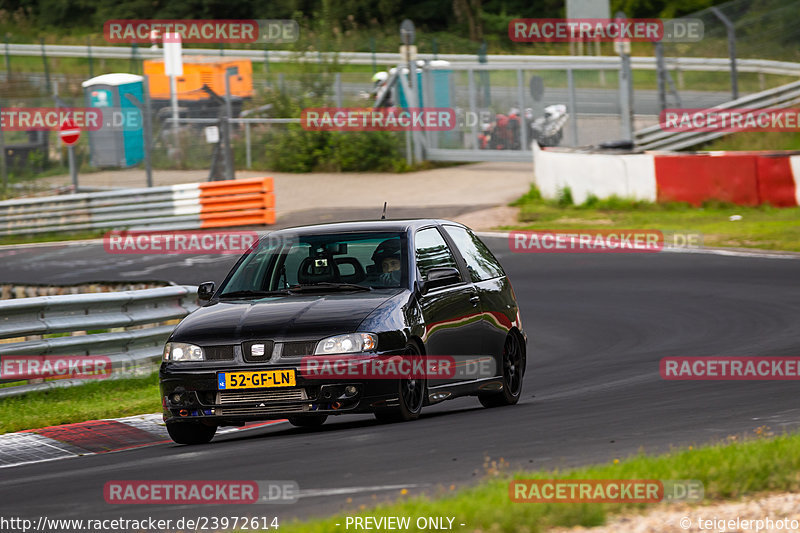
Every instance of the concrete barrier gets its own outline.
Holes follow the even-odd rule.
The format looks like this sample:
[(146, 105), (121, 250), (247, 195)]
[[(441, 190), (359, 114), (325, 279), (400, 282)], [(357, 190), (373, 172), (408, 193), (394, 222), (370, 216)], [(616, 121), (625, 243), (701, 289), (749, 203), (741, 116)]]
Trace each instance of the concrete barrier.
[(225, 181), (187, 184), (162, 187), (112, 190), (104, 192), (21, 199), (0, 202), (0, 236), (22, 234), (68, 232), (108, 229), (143, 229), (156, 230), (199, 229), (268, 224), (275, 224), (275, 198), (272, 177), (264, 177)]
[(556, 199), (561, 191), (569, 186), (575, 203), (582, 204), (591, 194), (601, 199), (613, 196), (631, 199), (664, 202), (687, 202), (693, 205), (701, 205), (704, 201), (715, 200), (750, 206), (768, 203), (775, 206), (788, 207), (800, 205), (800, 154), (793, 152), (719, 152), (693, 153), (648, 152), (635, 154), (590, 152), (561, 149), (543, 149), (534, 143), (533, 152), (535, 182), (544, 198)]

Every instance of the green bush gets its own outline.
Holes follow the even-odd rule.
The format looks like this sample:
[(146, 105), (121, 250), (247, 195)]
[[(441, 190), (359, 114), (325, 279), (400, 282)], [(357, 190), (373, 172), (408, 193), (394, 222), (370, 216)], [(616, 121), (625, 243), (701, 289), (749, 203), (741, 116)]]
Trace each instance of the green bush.
[(400, 139), (396, 134), (389, 132), (328, 132), (306, 131), (293, 125), (287, 132), (274, 137), (275, 143), (264, 143), (269, 167), (275, 171), (300, 173), (318, 171), (338, 172), (393, 171), (399, 170), (404, 163), (399, 148), (402, 144)]

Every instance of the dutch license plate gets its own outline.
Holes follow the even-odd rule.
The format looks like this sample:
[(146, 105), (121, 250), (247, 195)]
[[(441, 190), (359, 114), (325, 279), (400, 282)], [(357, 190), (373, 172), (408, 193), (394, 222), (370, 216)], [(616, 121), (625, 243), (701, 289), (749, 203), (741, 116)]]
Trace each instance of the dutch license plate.
[(218, 373), (218, 390), (279, 387), (287, 387), (296, 386), (296, 378), (294, 369), (286, 370), (254, 371), (230, 372), (222, 372)]

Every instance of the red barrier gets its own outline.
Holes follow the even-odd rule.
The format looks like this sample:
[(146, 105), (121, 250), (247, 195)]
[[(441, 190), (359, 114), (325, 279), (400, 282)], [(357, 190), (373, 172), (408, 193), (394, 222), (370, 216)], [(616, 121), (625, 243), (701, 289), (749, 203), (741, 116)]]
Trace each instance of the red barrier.
[(795, 190), (795, 181), (790, 164), (789, 157), (784, 155), (763, 155), (757, 158), (757, 169), (759, 193), (762, 203), (768, 203), (780, 207), (792, 207), (797, 205)]
[(718, 200), (743, 205), (759, 205), (760, 199), (757, 172), (757, 156), (749, 154), (742, 155), (727, 153), (723, 155), (690, 154), (680, 155), (655, 155), (655, 163), (657, 187), (657, 201), (662, 202), (686, 202), (698, 206), (708, 200)]

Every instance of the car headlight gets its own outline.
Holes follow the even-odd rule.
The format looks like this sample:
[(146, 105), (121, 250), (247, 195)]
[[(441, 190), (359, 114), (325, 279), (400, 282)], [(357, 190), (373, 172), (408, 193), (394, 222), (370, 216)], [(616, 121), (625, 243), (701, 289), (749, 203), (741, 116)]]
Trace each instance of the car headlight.
[(339, 335), (324, 339), (318, 343), (315, 351), (315, 355), (321, 355), (366, 352), (375, 350), (377, 346), (377, 336), (370, 333), (355, 333), (351, 334)]
[(166, 361), (180, 362), (181, 361), (201, 361), (205, 360), (204, 352), (202, 348), (195, 345), (184, 343), (167, 343), (165, 346), (162, 359)]

